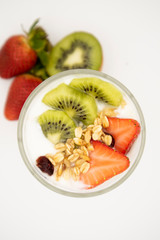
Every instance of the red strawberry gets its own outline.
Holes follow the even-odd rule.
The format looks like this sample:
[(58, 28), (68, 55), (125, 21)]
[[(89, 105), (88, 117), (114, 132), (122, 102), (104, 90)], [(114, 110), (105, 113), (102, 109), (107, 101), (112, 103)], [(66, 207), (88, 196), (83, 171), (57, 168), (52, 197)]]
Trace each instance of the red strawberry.
[(17, 120), (19, 117), (20, 112), (23, 105), (25, 101), (30, 94), (42, 81), (41, 79), (29, 74), (24, 74), (16, 77), (13, 81), (10, 88), (6, 102), (4, 111), (5, 117), (9, 120)]
[(116, 150), (120, 152), (125, 154), (126, 153), (129, 151), (132, 145), (140, 132), (140, 125), (136, 120), (132, 119), (127, 119), (112, 117), (108, 117), (109, 123), (109, 127), (105, 129), (106, 132), (112, 135), (115, 141), (115, 145), (114, 146)]
[(82, 182), (88, 186), (88, 188), (93, 188), (111, 178), (116, 175), (121, 173), (126, 170), (129, 166), (129, 159), (124, 155), (116, 151), (102, 143), (98, 141), (92, 141), (92, 143), (94, 147), (94, 151), (91, 151), (89, 155), (90, 159), (91, 166), (88, 172), (84, 174), (81, 174), (81, 178)]
[(29, 45), (26, 37), (22, 35), (16, 35), (11, 37), (5, 42), (0, 51), (0, 76), (4, 78), (9, 78), (14, 76), (25, 72), (31, 69), (35, 64), (37, 60), (37, 55), (36, 53)]
[[(5, 42), (0, 51), (0, 76), (4, 78), (8, 78), (27, 72), (32, 69), (35, 65), (38, 58), (38, 70), (41, 72), (37, 74), (43, 74), (47, 79), (46, 73), (44, 67), (47, 63), (49, 53), (51, 48), (51, 44), (48, 39), (46, 33), (43, 28), (36, 26), (39, 20), (36, 20), (31, 27), (29, 31), (26, 35), (16, 35), (11, 37)], [(39, 64), (42, 65), (41, 68), (40, 66), (39, 68)], [(36, 68), (37, 70), (37, 65)]]

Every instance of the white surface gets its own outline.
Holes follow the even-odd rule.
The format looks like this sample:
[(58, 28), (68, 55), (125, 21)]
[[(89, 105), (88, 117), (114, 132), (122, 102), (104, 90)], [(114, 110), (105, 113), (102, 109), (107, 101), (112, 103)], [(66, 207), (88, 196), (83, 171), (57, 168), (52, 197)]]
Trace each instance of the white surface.
[(160, 76), (159, 66), (160, 60), (160, 13), (160, 0), (133, 1), (129, 0), (114, 1), (103, 0), (91, 1), (84, 0), (78, 1), (70, 0), (34, 1), (6, 0), (1, 2), (0, 15), (0, 30), (1, 34), (0, 47), (6, 38), (13, 34), (21, 33), (21, 23), (27, 30), (37, 16), (41, 18), (40, 24), (46, 29), (52, 42), (55, 43), (67, 34), (77, 30), (86, 30), (97, 36), (103, 46), (104, 59), (102, 71), (118, 79), (130, 89), (138, 101), (143, 111), (147, 128), (147, 139), (144, 154), (138, 166), (132, 175), (120, 186), (111, 192), (94, 198), (80, 199), (62, 196), (50, 191), (42, 185), (33, 177), (25, 166), (18, 150), (16, 133), (17, 129), (17, 122), (8, 122), (3, 115), (3, 110), (7, 92), (12, 80), (6, 80), (0, 79), (0, 150), (1, 161), (0, 174), (0, 240), (35, 240), (51, 239), (90, 240), (105, 239), (114, 240), (119, 239), (128, 240), (143, 239), (148, 240), (152, 239), (156, 240), (160, 239), (159, 221), (160, 215), (160, 196), (159, 192), (160, 174), (159, 144), (160, 124), (159, 104)]

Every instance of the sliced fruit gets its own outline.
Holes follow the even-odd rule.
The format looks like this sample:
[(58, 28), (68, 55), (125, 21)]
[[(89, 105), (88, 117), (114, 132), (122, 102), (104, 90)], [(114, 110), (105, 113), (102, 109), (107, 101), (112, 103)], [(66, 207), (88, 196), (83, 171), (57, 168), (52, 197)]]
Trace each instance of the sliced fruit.
[(96, 103), (93, 97), (86, 94), (81, 91), (75, 89), (63, 83), (56, 88), (55, 88), (46, 94), (42, 100), (44, 103), (52, 107), (53, 108), (63, 110), (72, 118), (76, 119), (77, 121), (81, 121), (86, 125), (92, 124), (97, 114), (97, 108)]
[(41, 79), (30, 74), (23, 74), (14, 78), (14, 79), (10, 87), (6, 101), (4, 111), (5, 117), (9, 120), (18, 120), (20, 112), (22, 108), (24, 103), (30, 94), (42, 81)]
[(102, 143), (98, 141), (92, 141), (93, 146), (95, 150), (90, 152), (89, 156), (91, 160), (90, 162), (91, 166), (87, 173), (83, 174), (81, 174), (81, 181), (88, 186), (86, 187), (88, 188), (93, 188), (101, 184), (107, 180), (118, 174), (119, 174), (126, 170), (129, 166), (129, 159), (124, 155), (116, 151)]
[(140, 125), (136, 120), (132, 119), (127, 119), (112, 117), (108, 117), (109, 125), (109, 127), (105, 128), (105, 132), (106, 132), (112, 135), (115, 141), (115, 145), (114, 146), (116, 150), (122, 153), (127, 153), (130, 149), (132, 145), (138, 136), (140, 132)]
[(67, 140), (69, 138), (73, 138), (74, 136), (74, 131), (76, 126), (74, 122), (67, 114), (62, 111), (54, 110), (48, 110), (39, 116), (38, 121), (40, 125), (44, 135), (48, 138), (48, 140), (55, 144), (59, 142), (63, 142)]
[(123, 99), (122, 94), (113, 84), (109, 83), (97, 78), (92, 77), (90, 78), (77, 78), (72, 80), (70, 84), (70, 86), (71, 86), (78, 89), (90, 94), (96, 98), (97, 99), (103, 101), (107, 103), (115, 106), (119, 106), (121, 104), (122, 100)]
[(99, 70), (101, 66), (102, 62), (102, 51), (101, 46), (99, 42), (92, 34), (84, 32), (75, 32), (71, 34), (62, 39), (57, 45), (55, 45), (51, 52), (49, 59), (49, 64), (48, 62), (47, 69), (48, 73), (50, 76), (59, 72), (71, 69), (90, 69)]

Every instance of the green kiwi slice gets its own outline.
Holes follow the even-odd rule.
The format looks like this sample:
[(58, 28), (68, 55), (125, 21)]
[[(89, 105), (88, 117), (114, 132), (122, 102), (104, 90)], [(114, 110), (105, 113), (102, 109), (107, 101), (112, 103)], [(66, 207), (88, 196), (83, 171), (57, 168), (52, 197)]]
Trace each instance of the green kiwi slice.
[(74, 136), (74, 131), (76, 126), (75, 123), (65, 112), (56, 110), (47, 110), (38, 117), (38, 121), (40, 125), (44, 135), (53, 143), (55, 144), (59, 142), (63, 142), (67, 140), (69, 138), (73, 138)]
[(97, 113), (97, 106), (94, 98), (83, 92), (73, 88), (69, 86), (64, 83), (60, 84), (60, 85), (49, 92), (43, 97), (42, 102), (51, 107), (55, 109), (57, 109), (64, 110), (70, 117), (82, 122), (83, 122), (84, 125), (88, 125), (93, 123), (96, 117)]
[(70, 86), (83, 91), (93, 96), (98, 100), (103, 101), (107, 103), (115, 106), (119, 106), (121, 103), (123, 98), (122, 94), (115, 86), (110, 83), (97, 78), (92, 77), (90, 78), (83, 78), (73, 79), (70, 84)]
[(75, 32), (71, 34), (62, 39), (57, 45), (55, 45), (51, 51), (50, 58), (49, 56), (49, 61), (46, 68), (47, 71), (50, 76), (55, 74), (59, 72), (71, 69), (88, 69), (99, 70), (102, 64), (102, 50), (101, 46), (99, 42), (92, 34), (84, 32)]

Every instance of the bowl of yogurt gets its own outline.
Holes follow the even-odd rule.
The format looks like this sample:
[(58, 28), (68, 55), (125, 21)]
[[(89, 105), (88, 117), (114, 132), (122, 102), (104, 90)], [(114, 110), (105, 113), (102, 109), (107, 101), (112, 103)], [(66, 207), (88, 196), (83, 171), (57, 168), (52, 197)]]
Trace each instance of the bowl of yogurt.
[[(117, 187), (125, 181), (129, 177), (136, 167), (140, 160), (144, 149), (145, 141), (145, 123), (142, 111), (137, 101), (133, 95), (122, 83), (110, 76), (104, 73), (87, 69), (77, 69), (75, 70), (70, 70), (62, 72), (52, 76), (40, 84), (30, 95), (22, 108), (18, 124), (18, 143), (20, 152), (23, 160), (29, 170), (34, 177), (46, 187), (57, 193), (73, 197), (90, 197), (105, 193)], [(114, 107), (107, 103), (102, 101), (97, 101), (95, 98), (97, 109), (97, 115), (96, 119), (100, 119), (100, 115), (102, 115), (103, 110), (108, 109), (114, 116), (106, 115), (106, 120), (111, 123), (111, 120), (124, 119), (132, 119), (138, 123), (140, 127), (140, 131), (136, 137), (136, 139), (130, 148), (126, 153), (122, 153), (114, 149), (114, 147), (110, 150), (109, 146), (103, 149), (107, 155), (107, 151), (113, 151), (119, 157), (119, 155), (129, 160), (129, 164), (125, 170), (114, 176), (107, 179), (105, 179), (105, 173), (109, 174), (105, 169), (102, 183), (98, 183), (91, 187), (86, 187), (84, 179), (91, 178), (90, 174), (85, 178), (81, 177), (83, 174), (82, 167), (78, 169), (74, 166), (78, 166), (72, 161), (70, 169), (72, 168), (76, 171), (82, 170), (77, 175), (79, 176), (78, 181), (70, 177), (67, 180), (63, 175), (57, 179), (55, 176), (56, 172), (61, 170), (55, 168), (62, 166), (61, 159), (58, 164), (54, 166), (54, 157), (57, 153), (56, 143), (54, 143), (45, 136), (38, 121), (39, 117), (45, 112), (51, 110), (51, 106), (44, 104), (43, 100), (45, 95), (63, 84), (69, 86), (73, 79), (83, 79), (85, 78), (89, 79), (96, 78), (112, 85), (121, 92), (123, 99), (122, 103), (118, 106)], [(37, 160), (42, 156), (49, 156), (50, 153), (53, 157), (53, 162), (51, 161), (53, 168), (53, 174), (48, 174), (38, 167)], [(66, 155), (62, 152), (59, 152), (64, 154), (62, 158), (63, 162), (63, 170), (67, 170), (65, 168), (64, 160), (72, 159), (73, 152), (80, 151), (88, 147), (81, 136), (81, 140), (85, 143), (80, 146), (76, 143), (79, 136), (73, 136), (72, 139), (76, 142), (72, 150), (72, 155)], [(95, 160), (94, 148), (88, 151), (84, 166), (85, 166), (89, 169), (90, 173), (93, 167), (98, 166), (93, 164), (94, 159)], [(91, 134), (90, 140), (96, 141), (93, 145), (98, 149), (100, 143), (104, 145), (104, 139), (109, 139), (110, 137), (106, 138), (105, 132), (101, 138), (94, 139), (95, 134), (95, 130)], [(84, 136), (88, 128), (82, 122), (78, 123), (75, 120), (75, 132), (81, 129), (82, 133), (79, 135)], [(94, 122), (88, 126), (92, 126), (92, 131), (99, 128), (94, 125), (101, 125)], [(76, 159), (75, 161), (84, 160), (82, 156), (80, 159)], [(92, 181), (94, 182), (93, 170), (92, 175)], [(118, 141), (110, 134), (114, 141)], [(58, 145), (63, 147), (65, 143)], [(103, 125), (100, 129), (103, 130)], [(116, 167), (112, 170), (115, 171)]]

